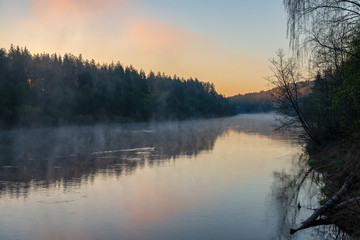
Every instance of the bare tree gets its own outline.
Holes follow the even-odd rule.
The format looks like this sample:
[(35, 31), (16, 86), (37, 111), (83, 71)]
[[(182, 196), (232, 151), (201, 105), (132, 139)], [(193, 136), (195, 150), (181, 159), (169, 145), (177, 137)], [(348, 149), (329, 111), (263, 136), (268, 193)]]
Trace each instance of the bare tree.
[(298, 62), (293, 58), (285, 59), (285, 55), (282, 50), (278, 50), (277, 55), (277, 59), (270, 59), (273, 75), (267, 78), (271, 86), (276, 89), (275, 99), (275, 110), (283, 116), (283, 117), (279, 119), (280, 123), (279, 129), (288, 130), (293, 130), (297, 131), (302, 128), (305, 132), (307, 137), (316, 143), (321, 143), (314, 134), (303, 113), (300, 102), (303, 95), (300, 91), (299, 84), (304, 81), (299, 69)]
[(283, 0), (284, 5), (288, 15), (288, 34), (290, 38), (290, 45), (300, 57), (305, 53), (311, 55), (312, 58), (316, 59), (316, 63), (323, 68), (329, 68), (329, 63), (335, 67), (339, 66), (347, 57), (352, 55), (351, 50), (354, 43), (353, 37), (357, 35), (359, 31), (360, 9), (360, 0)]
[[(316, 143), (321, 139), (324, 144), (322, 148), (317, 148), (322, 153), (314, 157), (322, 158), (321, 163), (327, 165), (325, 186), (332, 190), (324, 193), (330, 200), (320, 207), (304, 222), (298, 228), (292, 229), (290, 233), (323, 223), (323, 219), (319, 217), (325, 214), (327, 222), (334, 223), (358, 230), (357, 222), (359, 201), (358, 178), (358, 147), (354, 149), (348, 147), (352, 144), (352, 137), (357, 133), (352, 121), (346, 122), (342, 119), (357, 119), (357, 115), (347, 110), (352, 103), (349, 97), (352, 92), (350, 90), (358, 88), (358, 69), (360, 42), (360, 0), (282, 0), (288, 15), (288, 35), (290, 39), (290, 44), (295, 54), (296, 61), (292, 58), (285, 61), (272, 61), (276, 73), (274, 82), (278, 85), (281, 90), (280, 107), (282, 102), (291, 106), (295, 115), (294, 119), (300, 124), (309, 137)], [(310, 109), (314, 113), (305, 116), (303, 109), (299, 101), (297, 84), (300, 77), (292, 77), (298, 70), (300, 60), (309, 60), (314, 63), (313, 68), (317, 73), (312, 96), (308, 103), (313, 105)], [(335, 153), (336, 162), (330, 156), (325, 154), (330, 149)], [(344, 206), (351, 208), (351, 212), (344, 210)], [(354, 92), (354, 97), (358, 98), (358, 92)], [(349, 141), (348, 145), (344, 145), (343, 141)], [(359, 108), (354, 108), (356, 113)], [(306, 116), (311, 116), (307, 120)], [(351, 131), (356, 133), (347, 133)]]

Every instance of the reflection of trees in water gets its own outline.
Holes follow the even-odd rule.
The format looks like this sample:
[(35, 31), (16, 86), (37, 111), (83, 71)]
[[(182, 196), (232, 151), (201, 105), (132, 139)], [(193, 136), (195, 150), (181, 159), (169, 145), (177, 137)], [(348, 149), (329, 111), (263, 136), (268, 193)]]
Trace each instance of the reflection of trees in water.
[(28, 188), (37, 186), (46, 188), (53, 184), (61, 183), (65, 187), (69, 185), (79, 184), (83, 181), (92, 181), (96, 174), (114, 175), (119, 176), (132, 173), (133, 171), (146, 165), (151, 166), (161, 165), (165, 161), (174, 160), (182, 156), (195, 156), (204, 151), (212, 151), (217, 138), (224, 135), (229, 130), (269, 136), (273, 136), (271, 121), (273, 116), (264, 114), (218, 119), (199, 120), (176, 122), (166, 122), (94, 126), (86, 127), (66, 127), (43, 129), (17, 130), (4, 132), (0, 132), (0, 194), (7, 193), (17, 196), (21, 193), (25, 195)]
[(79, 184), (83, 181), (91, 181), (95, 174), (108, 174), (119, 176), (132, 173), (135, 169), (143, 167), (147, 164), (151, 166), (158, 165), (164, 161), (177, 158), (181, 156), (195, 156), (203, 151), (211, 151), (214, 146), (216, 139), (226, 131), (227, 126), (222, 124), (220, 120), (214, 120), (175, 122), (169, 122), (146, 124), (107, 125), (92, 127), (65, 127), (49, 129), (23, 130), (10, 131), (0, 133), (0, 194), (6, 192), (14, 196), (26, 195), (29, 188), (36, 186), (46, 187), (59, 181), (65, 187), (69, 184)]
[[(307, 219), (319, 205), (320, 195), (319, 189), (324, 185), (322, 181), (323, 179), (320, 174), (310, 168), (307, 163), (307, 157), (303, 155), (299, 156), (295, 155), (293, 161), (293, 168), (291, 172), (287, 172), (283, 171), (279, 172), (274, 172), (274, 183), (272, 189), (272, 201), (278, 214), (274, 214), (280, 217), (277, 219), (278, 239), (301, 239), (301, 232), (299, 232), (294, 235), (290, 236), (290, 229), (301, 224), (301, 222)], [(312, 228), (302, 231), (312, 231), (313, 235), (313, 239), (352, 239), (337, 227), (333, 225), (324, 225)]]

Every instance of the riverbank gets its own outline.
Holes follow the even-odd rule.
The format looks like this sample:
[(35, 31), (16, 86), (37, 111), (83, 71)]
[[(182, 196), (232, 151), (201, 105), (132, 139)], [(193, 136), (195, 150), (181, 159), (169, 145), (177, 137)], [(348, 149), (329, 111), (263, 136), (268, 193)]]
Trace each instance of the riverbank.
[(321, 195), (320, 205), (324, 206), (336, 196), (342, 188), (346, 187), (338, 200), (324, 211), (324, 215), (320, 216), (318, 220), (322, 220), (324, 224), (334, 224), (340, 228), (349, 235), (356, 238), (360, 238), (360, 185), (359, 181), (360, 165), (360, 149), (358, 144), (349, 142), (339, 143), (335, 143), (331, 142), (321, 146), (308, 148), (309, 157), (309, 165), (316, 171), (322, 174), (322, 180), (323, 186), (321, 189), (322, 197)]

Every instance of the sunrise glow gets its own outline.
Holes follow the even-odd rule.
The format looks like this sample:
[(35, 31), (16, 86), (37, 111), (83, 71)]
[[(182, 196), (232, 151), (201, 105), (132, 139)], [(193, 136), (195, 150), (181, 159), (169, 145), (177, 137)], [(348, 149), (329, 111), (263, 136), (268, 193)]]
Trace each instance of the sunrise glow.
[(210, 1), (183, 1), (169, 3), (163, 0), (101, 0), (24, 0), (10, 1), (0, 0), (0, 29), (2, 33), (0, 47), (8, 49), (11, 44), (27, 47), (31, 53), (71, 53), (75, 55), (82, 54), (84, 59), (93, 59), (101, 63), (121, 62), (125, 66), (132, 65), (137, 69), (142, 69), (147, 73), (151, 70), (155, 72), (162, 72), (171, 76), (175, 75), (186, 78), (197, 78), (201, 81), (214, 83), (217, 91), (227, 96), (266, 89), (268, 84), (263, 78), (269, 74), (268, 60), (278, 48), (286, 46), (286, 18), (281, 6), (281, 1), (270, 2), (264, 0), (252, 1), (228, 1), (222, 4)]

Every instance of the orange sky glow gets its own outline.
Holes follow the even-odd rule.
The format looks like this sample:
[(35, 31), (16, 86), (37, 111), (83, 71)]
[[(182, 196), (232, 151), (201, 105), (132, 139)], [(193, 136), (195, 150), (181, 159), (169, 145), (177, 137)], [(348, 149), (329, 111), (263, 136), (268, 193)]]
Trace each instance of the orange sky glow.
[[(201, 81), (214, 83), (217, 91), (226, 96), (267, 89), (266, 76), (270, 74), (268, 60), (278, 48), (284, 47), (282, 43), (286, 35), (284, 18), (284, 26), (280, 26), (283, 36), (279, 41), (263, 39), (264, 45), (255, 45), (262, 40), (256, 35), (256, 41), (251, 40), (252, 27), (242, 21), (243, 27), (233, 28), (234, 21), (221, 20), (221, 15), (218, 20), (213, 16), (196, 18), (195, 7), (186, 11), (169, 8), (160, 0), (145, 1), (141, 0), (22, 0), (12, 2), (0, 0), (0, 29), (3, 34), (0, 40), (0, 47), (8, 49), (11, 44), (27, 47), (31, 53), (71, 53), (75, 55), (82, 54), (84, 59), (93, 59), (100, 63), (120, 62), (125, 66), (132, 65), (138, 70), (142, 69), (147, 73), (151, 70), (155, 72), (162, 72), (171, 76), (175, 75), (185, 78), (197, 78)], [(171, 11), (178, 13), (180, 17), (171, 17)], [(236, 32), (238, 39), (231, 35)], [(282, 11), (280, 2), (277, 7)]]

